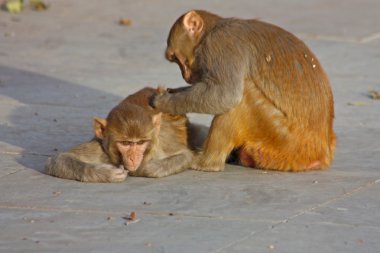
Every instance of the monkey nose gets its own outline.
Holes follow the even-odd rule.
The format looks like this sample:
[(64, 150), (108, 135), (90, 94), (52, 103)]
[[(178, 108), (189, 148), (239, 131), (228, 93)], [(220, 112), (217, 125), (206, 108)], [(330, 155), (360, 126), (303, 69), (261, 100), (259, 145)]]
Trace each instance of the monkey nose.
[(124, 166), (130, 171), (133, 171), (137, 170), (137, 169), (139, 165), (139, 163), (138, 159), (136, 159), (131, 157), (127, 159), (127, 163), (126, 165), (128, 166)]

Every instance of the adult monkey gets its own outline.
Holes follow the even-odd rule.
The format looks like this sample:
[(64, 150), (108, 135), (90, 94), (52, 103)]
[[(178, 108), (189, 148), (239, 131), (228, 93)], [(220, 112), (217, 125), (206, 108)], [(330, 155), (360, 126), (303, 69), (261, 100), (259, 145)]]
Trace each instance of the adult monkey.
[(193, 10), (181, 16), (171, 28), (167, 41), (166, 57), (169, 61), (178, 63), (185, 81), (192, 87), (171, 90), (167, 93), (155, 96), (152, 100), (152, 105), (161, 111), (176, 114), (182, 114), (191, 112), (213, 114), (215, 115), (202, 152), (194, 158), (192, 168), (204, 171), (221, 171), (224, 167), (225, 160), (232, 150), (236, 150), (241, 164), (247, 166), (284, 171), (298, 171), (327, 168), (333, 159), (336, 142), (336, 137), (333, 130), (333, 120), (334, 116), (333, 97), (328, 78), (316, 57), (303, 42), (290, 33), (276, 26), (256, 20), (246, 20), (221, 17), (205, 11)]

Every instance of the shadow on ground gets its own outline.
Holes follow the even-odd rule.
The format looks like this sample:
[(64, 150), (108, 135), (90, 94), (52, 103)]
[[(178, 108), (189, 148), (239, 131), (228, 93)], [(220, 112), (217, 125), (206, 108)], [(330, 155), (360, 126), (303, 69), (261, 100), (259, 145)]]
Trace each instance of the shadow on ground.
[(92, 137), (91, 120), (93, 116), (106, 116), (107, 112), (123, 98), (106, 92), (72, 83), (36, 73), (8, 67), (0, 66), (0, 90), (2, 114), (6, 114), (7, 123), (0, 125), (1, 145), (5, 153), (15, 154), (22, 153), (17, 161), (24, 166), (35, 170), (42, 171), (46, 158), (55, 152), (66, 149)]

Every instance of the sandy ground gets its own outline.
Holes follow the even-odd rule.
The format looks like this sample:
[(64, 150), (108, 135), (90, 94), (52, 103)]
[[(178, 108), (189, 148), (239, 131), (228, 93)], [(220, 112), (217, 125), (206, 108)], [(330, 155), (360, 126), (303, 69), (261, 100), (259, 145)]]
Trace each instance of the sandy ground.
[[(368, 89), (380, 90), (380, 1), (352, 1), (303, 1), (299, 0), (277, 1), (162, 1), (124, 1), (120, 0), (96, 1), (52, 0), (48, 11), (38, 12), (27, 9), (17, 16), (0, 11), (0, 252), (171, 252), (175, 253), (198, 252), (312, 252), (380, 253), (380, 102), (368, 97)], [(305, 40), (319, 58), (330, 77), (334, 93), (336, 114), (335, 129), (339, 138), (335, 161), (328, 171), (293, 174), (263, 171), (228, 165), (223, 173), (207, 173), (190, 171), (164, 179), (130, 178), (119, 184), (88, 184), (54, 178), (43, 174), (44, 164), (48, 156), (91, 138), (92, 116), (103, 116), (125, 96), (143, 87), (164, 84), (170, 88), (185, 85), (177, 66), (166, 61), (163, 56), (168, 30), (176, 18), (185, 11), (193, 8), (210, 10), (225, 16), (261, 19), (282, 26)], [(131, 211), (136, 211), (139, 221), (128, 225), (123, 217), (128, 216)], [(207, 125), (211, 117), (193, 114), (190, 119)], [(132, 26), (118, 26), (119, 18), (131, 18)]]

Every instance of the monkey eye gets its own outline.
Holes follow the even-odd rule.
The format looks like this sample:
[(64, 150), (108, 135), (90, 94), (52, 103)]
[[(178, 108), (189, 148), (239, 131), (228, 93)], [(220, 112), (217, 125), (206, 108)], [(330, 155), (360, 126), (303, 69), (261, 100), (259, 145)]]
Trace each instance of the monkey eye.
[(150, 142), (150, 140), (140, 140), (136, 142), (132, 141), (119, 141), (120, 144), (124, 146), (138, 145), (142, 145), (148, 142)]
[(141, 140), (135, 143), (138, 145), (142, 145), (148, 141), (146, 140)]
[(119, 141), (120, 144), (124, 146), (134, 145), (132, 144), (135, 142), (130, 141)]

